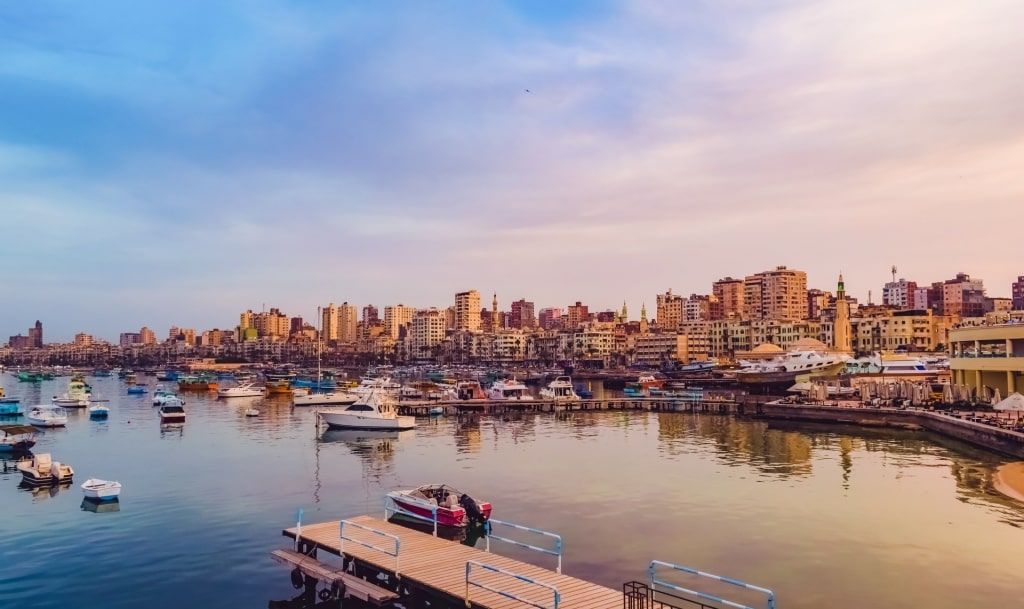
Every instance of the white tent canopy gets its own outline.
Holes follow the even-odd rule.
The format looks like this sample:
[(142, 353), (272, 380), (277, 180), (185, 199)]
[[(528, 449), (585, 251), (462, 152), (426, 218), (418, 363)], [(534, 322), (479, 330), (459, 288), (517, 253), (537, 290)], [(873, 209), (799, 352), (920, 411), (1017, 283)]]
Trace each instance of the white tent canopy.
[(1011, 394), (994, 405), (993, 408), (999, 410), (1024, 410), (1024, 396), (1017, 392)]

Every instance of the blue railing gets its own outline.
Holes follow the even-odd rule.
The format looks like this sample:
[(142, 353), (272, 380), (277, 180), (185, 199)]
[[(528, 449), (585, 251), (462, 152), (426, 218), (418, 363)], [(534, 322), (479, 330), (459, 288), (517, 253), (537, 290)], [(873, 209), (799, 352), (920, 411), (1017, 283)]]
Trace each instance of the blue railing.
[[(485, 550), (490, 553), (490, 542), (492, 539), (504, 542), (521, 547), (537, 551), (557, 557), (557, 573), (561, 573), (562, 562), (563, 544), (561, 536), (553, 533), (500, 520), (490, 519), (485, 525), (485, 535), (486, 545)], [(555, 549), (544, 548), (507, 538), (494, 535), (492, 529), (492, 524), (496, 524), (552, 538), (555, 540)]]
[(766, 595), (766, 604), (765, 609), (775, 609), (775, 595), (771, 590), (761, 587), (749, 584), (733, 579), (704, 572), (691, 568), (655, 560), (650, 563), (649, 572), (652, 591), (660, 586), (699, 598), (738, 609), (754, 609), (754, 608), (709, 594), (685, 588), (657, 579), (656, 567), (661, 566), (699, 576), (714, 579), (732, 585), (762, 593)]
[[(394, 557), (395, 559), (395, 566), (394, 571), (396, 578), (400, 578), (399, 563), (400, 543), (400, 538), (394, 535), (354, 522), (346, 520), (341, 520), (340, 525), (340, 546), (339, 551), (344, 555), (344, 547), (345, 541), (349, 541), (372, 550), (376, 550)], [(394, 540), (394, 547), (393, 551), (387, 548), (373, 545), (351, 537), (346, 537), (345, 532), (346, 526), (359, 528), (377, 535)]]
[(438, 531), (438, 519), (437, 517), (438, 509), (436, 504), (431, 506), (432, 517), (429, 518), (404, 509), (395, 502), (386, 496), (384, 500), (385, 510), (385, 520), (389, 520), (392, 514), (401, 514), (407, 516), (433, 524), (433, 534), (436, 538)]
[[(515, 573), (475, 561), (467, 561), (465, 579), (465, 596), (464, 600), (467, 607), (471, 607), (470, 596), (470, 586), (475, 586), (489, 591), (510, 599), (530, 605), (539, 609), (557, 609), (560, 602), (560, 594), (555, 586)], [(553, 594), (553, 603), (550, 607), (512, 593), (497, 589), (471, 579), (471, 571), (473, 566), (492, 572), (502, 574), (527, 583), (549, 589)]]

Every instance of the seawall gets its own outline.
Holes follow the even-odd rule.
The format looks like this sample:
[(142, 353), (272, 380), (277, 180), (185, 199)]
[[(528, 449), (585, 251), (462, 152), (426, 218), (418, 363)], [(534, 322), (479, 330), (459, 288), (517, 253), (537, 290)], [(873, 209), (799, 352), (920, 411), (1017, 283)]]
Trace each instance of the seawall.
[(771, 402), (758, 405), (754, 416), (759, 418), (822, 422), (880, 427), (894, 427), (908, 429), (924, 429), (951, 437), (989, 450), (1020, 459), (1024, 459), (1024, 434), (958, 418), (937, 412), (909, 409), (848, 407)]

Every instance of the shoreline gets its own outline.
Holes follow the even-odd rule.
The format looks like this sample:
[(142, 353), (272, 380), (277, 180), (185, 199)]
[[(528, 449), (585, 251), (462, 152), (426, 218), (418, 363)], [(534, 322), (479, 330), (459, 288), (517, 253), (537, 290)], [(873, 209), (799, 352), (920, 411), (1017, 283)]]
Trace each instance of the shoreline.
[(1020, 461), (1002, 465), (996, 469), (996, 473), (993, 480), (993, 486), (997, 491), (1006, 496), (1017, 501), (1024, 502), (1024, 461)]

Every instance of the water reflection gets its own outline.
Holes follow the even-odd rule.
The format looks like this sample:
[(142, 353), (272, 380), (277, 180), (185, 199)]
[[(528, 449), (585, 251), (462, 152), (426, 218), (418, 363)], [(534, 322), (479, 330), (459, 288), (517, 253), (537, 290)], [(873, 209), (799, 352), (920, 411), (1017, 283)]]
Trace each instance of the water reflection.
[(185, 423), (161, 423), (159, 427), (161, 437), (179, 437), (183, 436), (185, 425)]
[[(345, 445), (353, 455), (357, 456), (363, 464), (365, 473), (374, 477), (378, 477), (393, 470), (394, 462), (395, 444), (403, 440), (408, 440), (415, 435), (415, 430), (389, 431), (334, 429), (328, 429), (320, 436), (318, 444), (340, 443)], [(319, 453), (317, 453), (317, 463), (319, 463)]]
[(481, 415), (473, 413), (464, 413), (458, 415), (455, 426), (454, 435), (455, 444), (457, 452), (462, 453), (479, 453), (481, 446)]
[[(758, 468), (761, 472), (782, 475), (808, 475), (812, 472), (811, 457), (811, 438), (800, 432), (771, 429), (768, 423), (757, 421), (740, 421), (733, 417), (671, 413), (658, 413), (658, 434), (661, 452), (673, 456), (679, 456), (702, 450), (704, 444), (711, 443), (720, 459), (730, 464), (749, 464)], [(700, 446), (693, 441), (698, 439)]]
[(98, 501), (87, 498), (83, 498), (82, 502), (80, 506), (81, 510), (96, 513), (103, 513), (120, 512), (120, 503), (118, 499), (116, 499), (105, 501)]
[(70, 481), (52, 485), (32, 485), (23, 480), (18, 485), (19, 490), (30, 493), (36, 501), (45, 500), (57, 496), (61, 491), (70, 489), (71, 485)]

